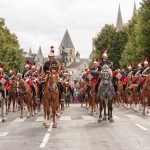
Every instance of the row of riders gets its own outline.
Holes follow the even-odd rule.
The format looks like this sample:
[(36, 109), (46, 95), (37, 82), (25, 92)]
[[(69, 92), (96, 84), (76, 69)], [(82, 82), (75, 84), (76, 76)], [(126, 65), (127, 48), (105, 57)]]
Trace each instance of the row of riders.
[[(112, 110), (113, 110), (112, 103), (120, 105), (122, 103), (123, 105), (128, 104), (136, 106), (137, 104), (141, 104), (143, 107), (143, 113), (145, 113), (145, 109), (147, 104), (150, 92), (150, 85), (149, 66), (148, 59), (145, 59), (143, 68), (141, 62), (138, 63), (135, 70), (132, 69), (132, 65), (129, 65), (126, 71), (124, 68), (123, 70), (117, 69), (113, 72), (112, 71), (113, 63), (108, 60), (107, 49), (104, 49), (102, 56), (102, 61), (98, 62), (98, 59), (95, 60), (93, 64), (89, 69), (85, 69), (85, 71), (79, 83), (78, 90), (79, 88), (81, 99), (81, 106), (83, 106), (84, 101), (89, 109), (89, 114), (93, 116), (94, 109), (98, 108), (99, 103), (100, 107), (99, 123), (102, 121), (102, 111), (104, 108), (104, 115), (103, 119), (105, 120), (108, 112), (108, 120), (113, 121)], [(66, 71), (64, 71), (60, 63), (55, 60), (54, 53), (54, 48), (52, 45), (50, 48), (50, 52), (48, 56), (49, 60), (43, 65), (43, 72), (40, 74), (38, 73), (34, 63), (31, 67), (28, 61), (25, 67), (25, 70), (22, 75), (20, 72), (15, 76), (12, 74), (10, 78), (11, 82), (10, 87), (8, 91), (9, 99), (13, 99), (13, 112), (16, 96), (21, 109), (21, 119), (23, 116), (23, 103), (27, 104), (28, 110), (28, 117), (35, 114), (36, 108), (40, 109), (40, 104), (42, 103), (44, 107), (44, 121), (43, 125), (46, 127), (50, 127), (49, 120), (50, 116), (50, 112), (52, 112), (53, 120), (53, 127), (57, 127), (56, 118), (56, 112), (59, 117), (60, 108), (62, 112), (64, 108), (63, 98), (66, 100), (66, 105), (70, 106), (69, 105), (71, 89), (69, 82), (69, 73)], [(4, 97), (7, 93), (1, 90)], [(7, 109), (9, 111), (10, 102)], [(2, 76), (2, 69), (0, 69)], [(14, 71), (10, 71), (10, 75), (11, 73)], [(106, 114), (106, 109), (108, 111)]]

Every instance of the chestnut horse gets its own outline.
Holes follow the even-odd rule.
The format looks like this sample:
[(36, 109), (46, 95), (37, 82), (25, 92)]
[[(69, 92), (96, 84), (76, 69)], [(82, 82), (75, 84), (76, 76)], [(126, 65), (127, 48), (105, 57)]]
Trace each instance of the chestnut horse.
[(28, 112), (27, 118), (31, 118), (30, 117), (32, 113), (32, 95), (33, 95), (32, 91), (30, 87), (24, 80), (19, 77), (17, 79), (17, 92), (20, 96), (19, 98), (19, 102), (21, 109), (20, 119), (21, 118), (23, 118), (23, 104), (25, 103), (27, 104)]
[[(146, 79), (142, 86), (141, 91), (141, 98), (140, 99), (142, 100), (143, 108), (143, 114), (145, 114), (146, 108), (147, 105), (148, 107), (148, 102), (150, 95), (150, 73), (146, 78)], [(148, 114), (148, 111), (147, 112)]]
[(16, 95), (17, 91), (17, 82), (14, 78), (10, 83), (10, 87), (8, 91), (8, 97), (9, 95), (8, 104), (8, 112), (10, 112), (10, 107), (12, 101), (13, 104), (13, 112), (15, 112), (15, 106), (17, 94)]
[(45, 128), (49, 128), (50, 126), (50, 108), (52, 108), (53, 123), (52, 127), (55, 128), (57, 127), (56, 118), (56, 114), (57, 110), (59, 107), (59, 97), (58, 80), (58, 76), (57, 71), (52, 69), (52, 71), (50, 68), (50, 75), (49, 73), (48, 78), (45, 84), (45, 87), (43, 89), (43, 93), (42, 100), (44, 108), (44, 121), (43, 126), (44, 124)]

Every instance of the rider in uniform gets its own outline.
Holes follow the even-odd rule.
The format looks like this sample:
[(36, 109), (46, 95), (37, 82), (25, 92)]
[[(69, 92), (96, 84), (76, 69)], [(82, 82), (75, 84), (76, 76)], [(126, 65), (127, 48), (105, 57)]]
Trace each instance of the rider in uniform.
[(9, 74), (8, 75), (10, 79), (14, 79), (14, 70), (12, 66), (11, 65), (9, 72)]
[(99, 69), (100, 71), (102, 67), (106, 64), (111, 68), (113, 67), (113, 62), (109, 61), (108, 58), (108, 53), (107, 55), (108, 51), (105, 47), (103, 54), (102, 55), (102, 61), (101, 59)]
[(0, 75), (5, 75), (5, 73), (3, 71), (4, 65), (2, 64), (0, 64)]
[(25, 70), (23, 71), (22, 78), (23, 79), (28, 76), (29, 76), (31, 70), (30, 69), (30, 62), (28, 61), (26, 61)]
[(141, 90), (141, 87), (143, 83), (146, 79), (146, 74), (145, 76), (146, 71), (150, 68), (149, 65), (149, 59), (147, 58), (145, 58), (144, 63), (144, 65), (142, 69), (141, 70), (140, 74), (141, 76), (140, 77), (139, 90)]

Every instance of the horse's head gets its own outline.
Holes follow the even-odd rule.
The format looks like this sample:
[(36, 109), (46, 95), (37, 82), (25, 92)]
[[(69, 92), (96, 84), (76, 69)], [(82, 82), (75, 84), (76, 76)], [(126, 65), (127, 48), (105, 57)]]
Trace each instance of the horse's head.
[(16, 81), (17, 85), (17, 92), (22, 93), (20, 94), (24, 94), (26, 91), (25, 81), (23, 79), (19, 78), (18, 77)]
[(17, 81), (14, 79), (10, 81), (10, 89), (15, 91), (17, 86)]
[(101, 72), (104, 85), (107, 85), (112, 78), (112, 71), (108, 65), (106, 63), (102, 68)]
[(58, 74), (57, 70), (53, 69), (55, 70), (51, 69), (53, 70), (50, 70), (49, 78), (48, 85), (49, 83), (49, 87), (51, 91), (55, 91), (58, 87), (57, 88), (58, 80)]

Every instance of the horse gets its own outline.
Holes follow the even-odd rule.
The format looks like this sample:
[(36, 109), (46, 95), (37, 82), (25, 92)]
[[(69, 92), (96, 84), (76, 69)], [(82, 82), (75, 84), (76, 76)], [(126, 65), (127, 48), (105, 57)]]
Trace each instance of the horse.
[[(98, 93), (100, 106), (100, 113), (99, 117), (98, 122), (101, 122), (102, 120), (102, 111), (104, 107), (104, 116), (103, 120), (106, 120), (106, 105), (108, 105), (108, 118), (109, 121), (112, 122), (114, 121), (112, 113), (113, 109), (112, 103), (113, 101), (114, 95), (115, 97), (115, 92), (114, 87), (112, 83), (112, 72), (110, 68), (106, 63), (102, 68), (101, 72), (101, 76), (102, 78), (99, 85), (98, 89)], [(107, 98), (108, 100), (108, 104), (107, 103)]]
[(66, 107), (70, 107), (70, 97), (71, 91), (70, 87), (68, 83), (66, 84), (65, 82), (64, 87), (64, 95), (66, 106)]
[(92, 82), (90, 82), (90, 91), (89, 104), (89, 112), (90, 110), (89, 115), (92, 116), (93, 116), (94, 111), (96, 111), (96, 107), (98, 107), (98, 100), (97, 95), (95, 89), (96, 83)]
[[(141, 90), (141, 94), (140, 99), (142, 100), (143, 108), (143, 115), (145, 115), (146, 107), (148, 104), (148, 100), (150, 100), (150, 74), (148, 75), (147, 75), (146, 79), (143, 84)], [(149, 113), (148, 110), (147, 113)]]
[(14, 78), (12, 81), (11, 79), (10, 86), (10, 87), (8, 91), (8, 98), (9, 96), (8, 101), (8, 112), (10, 112), (10, 106), (12, 101), (13, 105), (13, 112), (15, 112), (15, 106), (17, 94), (17, 82)]
[(49, 72), (47, 80), (43, 89), (42, 104), (43, 102), (44, 110), (44, 121), (43, 126), (45, 126), (45, 128), (49, 128), (50, 126), (50, 122), (49, 124), (50, 118), (50, 108), (52, 108), (53, 123), (52, 127), (55, 128), (57, 128), (56, 118), (56, 114), (57, 110), (59, 107), (59, 97), (58, 80), (58, 74), (56, 70), (50, 68), (50, 72)]
[(19, 101), (18, 102), (20, 106), (20, 112), (21, 110), (20, 114), (20, 118), (23, 118), (23, 104), (26, 103), (27, 105), (28, 111), (27, 118), (30, 118), (31, 114), (33, 117), (32, 110), (33, 103), (32, 105), (33, 102), (32, 101), (33, 94), (31, 89), (29, 85), (22, 79), (20, 78), (22, 77), (18, 77), (17, 80), (17, 94), (19, 95), (19, 99), (18, 97)]

